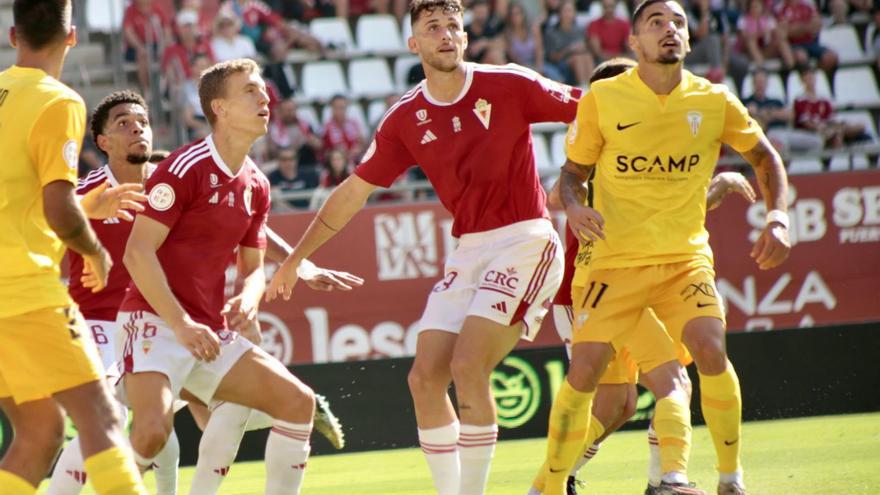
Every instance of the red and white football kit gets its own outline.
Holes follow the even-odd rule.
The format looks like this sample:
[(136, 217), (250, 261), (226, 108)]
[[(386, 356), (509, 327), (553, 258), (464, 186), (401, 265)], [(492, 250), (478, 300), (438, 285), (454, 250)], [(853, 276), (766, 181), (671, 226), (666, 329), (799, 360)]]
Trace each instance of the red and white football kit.
[[(110, 377), (118, 377), (117, 360), (114, 343), (118, 329), (116, 322), (117, 313), (131, 280), (122, 260), (125, 248), (133, 223), (115, 218), (100, 220), (90, 220), (91, 225), (101, 243), (108, 252), (113, 263), (105, 288), (95, 294), (81, 283), (84, 265), (82, 256), (70, 249), (67, 254), (69, 278), (68, 290), (71, 297), (77, 304), (87, 323), (102, 359), (106, 375)], [(79, 180), (76, 193), (82, 196), (107, 181), (114, 187), (120, 185), (107, 164)], [(147, 164), (147, 177), (156, 168), (153, 164)]]
[(225, 269), (235, 258), (236, 249), (240, 246), (262, 248), (266, 246), (265, 227), (270, 205), (269, 181), (250, 159), (234, 175), (217, 152), (211, 135), (178, 150), (161, 163), (146, 184), (149, 200), (142, 214), (170, 228), (164, 242), (156, 253), (172, 293), (193, 320), (214, 329), (221, 341), (221, 353), (215, 361), (207, 363), (196, 360), (178, 340), (170, 327), (161, 320), (133, 282), (126, 293), (118, 319), (127, 335), (122, 352), (125, 372), (159, 372), (168, 376), (174, 395), (184, 387), (205, 403), (209, 403), (222, 378), (242, 355), (256, 346), (228, 329), (221, 313), (224, 303)]
[(495, 66), (467, 63), (465, 87), (452, 103), (441, 103), (431, 96), (424, 81), (410, 91), (389, 109), (379, 126), (374, 139), (355, 173), (370, 184), (387, 187), (411, 165), (418, 164), (432, 183), (441, 202), (454, 216), (452, 234), (460, 240), (457, 248), (447, 258), (443, 279), (435, 285), (419, 325), (419, 330), (434, 329), (458, 333), (467, 315), (478, 315), (508, 326), (523, 321), (523, 338), (533, 339), (560, 283), (563, 263), (560, 243), (545, 207), (546, 197), (535, 167), (530, 124), (547, 121), (570, 122), (575, 118), (580, 90), (545, 79), (535, 72), (516, 65)]

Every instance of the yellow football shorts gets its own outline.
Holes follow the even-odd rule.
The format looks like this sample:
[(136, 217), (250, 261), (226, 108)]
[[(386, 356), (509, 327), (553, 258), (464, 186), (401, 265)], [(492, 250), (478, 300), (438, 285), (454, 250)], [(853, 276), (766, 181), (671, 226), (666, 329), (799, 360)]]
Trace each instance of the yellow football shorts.
[(0, 397), (12, 397), (16, 403), (48, 398), (53, 394), (102, 378), (104, 373), (98, 352), (83, 318), (75, 306), (66, 306), (40, 309), (29, 313), (0, 319)]
[[(645, 372), (671, 359), (678, 359), (683, 365), (693, 361), (681, 344), (682, 331), (686, 323), (697, 317), (712, 317), (725, 321), (721, 301), (715, 287), (714, 270), (704, 262), (696, 261), (635, 267), (595, 270), (590, 271), (584, 288), (573, 301), (574, 320), (573, 343), (586, 342), (608, 342), (617, 350), (628, 347), (630, 355)], [(658, 332), (648, 330), (660, 322), (671, 347), (665, 345)], [(643, 314), (650, 308), (658, 321), (654, 322)], [(665, 349), (662, 353), (656, 350), (661, 347)], [(656, 354), (654, 358), (647, 357)]]

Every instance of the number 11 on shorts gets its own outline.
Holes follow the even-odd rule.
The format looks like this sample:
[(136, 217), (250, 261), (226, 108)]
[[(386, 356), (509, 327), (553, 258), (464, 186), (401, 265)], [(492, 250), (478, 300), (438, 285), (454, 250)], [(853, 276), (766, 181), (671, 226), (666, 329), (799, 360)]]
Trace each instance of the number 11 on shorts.
[[(592, 303), (590, 307), (594, 309), (596, 308), (602, 297), (608, 287), (608, 285), (604, 283), (600, 283), (599, 288)], [(588, 304), (595, 288), (596, 288), (596, 281), (591, 281), (583, 301), (582, 308), (585, 308)]]

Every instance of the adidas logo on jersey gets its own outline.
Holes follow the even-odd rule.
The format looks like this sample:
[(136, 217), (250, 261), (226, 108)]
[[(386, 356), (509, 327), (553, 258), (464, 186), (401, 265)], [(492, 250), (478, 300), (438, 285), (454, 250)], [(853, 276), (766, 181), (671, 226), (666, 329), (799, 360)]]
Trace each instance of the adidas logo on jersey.
[(501, 301), (497, 303), (493, 305), (492, 304), (492, 309), (494, 309), (506, 314), (507, 312), (507, 308), (506, 303), (505, 301)]
[(113, 217), (111, 218), (104, 219), (102, 223), (105, 224), (119, 224), (120, 222), (119, 218)]
[(426, 130), (421, 140), (420, 144), (424, 145), (433, 141), (437, 140), (437, 138), (435, 134), (430, 130)]

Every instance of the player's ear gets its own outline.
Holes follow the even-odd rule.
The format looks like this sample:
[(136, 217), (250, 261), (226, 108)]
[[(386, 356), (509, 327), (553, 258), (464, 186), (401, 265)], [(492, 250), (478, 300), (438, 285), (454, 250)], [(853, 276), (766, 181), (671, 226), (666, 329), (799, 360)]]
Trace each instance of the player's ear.
[(102, 151), (106, 154), (108, 154), (108, 140), (106, 136), (102, 134), (99, 134), (96, 138), (96, 143), (99, 149)]
[(65, 43), (68, 47), (72, 48), (77, 45), (77, 27), (72, 25), (70, 29), (65, 38)]
[(16, 30), (14, 26), (13, 26), (9, 28), (8, 37), (10, 44), (13, 48), (17, 48), (17, 41)]
[(631, 52), (636, 54), (639, 53), (638, 48), (637, 50), (638, 44), (637, 39), (635, 35), (635, 31), (633, 31), (628, 37), (628, 45), (630, 49)]
[(219, 116), (224, 113), (224, 109), (223, 102), (219, 99), (212, 99), (210, 105), (212, 110), (216, 117), (220, 117)]
[(414, 54), (418, 54), (418, 44), (414, 36), (410, 36), (407, 40), (407, 46), (410, 52)]
[(463, 51), (467, 50), (469, 39), (468, 41), (468, 36), (466, 31), (465, 31), (463, 32), (462, 33), (462, 47)]

